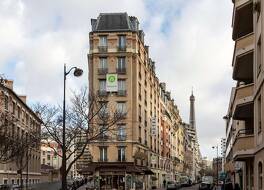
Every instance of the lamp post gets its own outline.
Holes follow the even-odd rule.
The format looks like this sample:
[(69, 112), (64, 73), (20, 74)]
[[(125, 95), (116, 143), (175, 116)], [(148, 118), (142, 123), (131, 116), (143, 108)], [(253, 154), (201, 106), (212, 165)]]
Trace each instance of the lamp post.
[(74, 76), (77, 77), (81, 76), (83, 72), (83, 70), (77, 67), (73, 67), (69, 69), (69, 71), (66, 70), (66, 64), (64, 64), (64, 86), (63, 103), (63, 118), (62, 135), (62, 164), (61, 168), (62, 182), (62, 189), (65, 190), (67, 189), (67, 183), (66, 166), (66, 150), (65, 143), (66, 139), (65, 134), (65, 122), (66, 116), (65, 106), (66, 86), (66, 78), (69, 73), (73, 70), (74, 70)]
[(216, 173), (217, 187), (218, 185), (218, 145), (216, 146), (211, 147), (214, 149), (216, 149), (217, 153), (216, 162), (217, 169)]

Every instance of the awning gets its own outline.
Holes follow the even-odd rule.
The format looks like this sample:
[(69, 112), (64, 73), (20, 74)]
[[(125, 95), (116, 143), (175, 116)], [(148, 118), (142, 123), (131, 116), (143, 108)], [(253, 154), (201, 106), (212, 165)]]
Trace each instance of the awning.
[(143, 171), (145, 175), (154, 175), (155, 173), (151, 171), (148, 167), (144, 166), (146, 167), (142, 167), (142, 171)]
[(87, 165), (79, 170), (77, 170), (81, 173), (87, 173), (89, 172), (94, 173), (95, 171), (106, 172), (122, 172), (131, 173), (142, 174), (150, 173), (152, 174), (153, 172), (147, 168), (144, 168), (140, 166), (136, 166), (133, 162), (94, 162), (87, 164)]

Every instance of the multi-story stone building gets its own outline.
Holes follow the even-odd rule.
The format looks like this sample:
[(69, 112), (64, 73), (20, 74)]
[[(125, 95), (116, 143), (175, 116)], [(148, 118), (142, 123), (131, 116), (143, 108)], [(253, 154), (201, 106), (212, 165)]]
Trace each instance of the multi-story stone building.
[[(119, 110), (126, 112), (126, 118), (121, 122), (117, 123), (118, 131), (116, 137), (112, 137), (109, 141), (105, 138), (101, 141), (92, 142), (89, 146), (89, 150), (92, 156), (92, 161), (86, 168), (81, 168), (82, 173), (91, 174), (96, 176), (100, 176), (100, 186), (112, 188), (123, 188), (126, 186), (129, 188), (143, 186), (148, 189), (152, 186), (161, 187), (163, 182), (168, 180), (175, 179), (176, 175), (176, 168), (179, 160), (183, 161), (183, 132), (179, 132), (181, 120), (178, 109), (166, 88), (165, 83), (160, 83), (155, 72), (155, 62), (149, 58), (149, 47), (144, 44), (144, 32), (139, 29), (139, 23), (136, 17), (129, 16), (125, 13), (108, 13), (106, 14), (100, 14), (98, 18), (91, 20), (92, 30), (89, 35), (90, 43), (90, 50), (88, 58), (89, 70), (89, 87), (92, 92), (97, 94), (105, 99), (109, 104), (113, 105)], [(108, 78), (110, 73), (117, 79), (116, 89), (108, 91)], [(144, 181), (144, 185), (139, 183)]]
[[(7, 80), (1, 80), (0, 85), (0, 112), (8, 113), (13, 115), (11, 116), (16, 119), (11, 129), (7, 129), (12, 137), (19, 139), (25, 136), (29, 133), (33, 133), (37, 136), (40, 136), (41, 126), (41, 121), (37, 115), (32, 111), (26, 103), (26, 96), (20, 96), (16, 94), (13, 90), (13, 81)], [(40, 168), (40, 145), (29, 150), (28, 164), (22, 171), (23, 175), (22, 179), (24, 184), (26, 183), (26, 179), (28, 179), (28, 183), (31, 184), (38, 183), (41, 177)], [(4, 164), (0, 164), (0, 184), (21, 184), (20, 178), (20, 174), (17, 173), (19, 169), (15, 161)]]
[(49, 142), (49, 145), (43, 142), (41, 146), (41, 164), (43, 165), (47, 165), (53, 167), (55, 169), (60, 169), (62, 160), (60, 155), (62, 154), (61, 149), (56, 142)]
[(263, 37), (262, 33), (264, 25), (263, 24), (264, 20), (262, 15), (264, 6), (262, 0), (233, 0), (234, 5), (233, 14), (233, 39), (235, 43), (232, 66), (233, 66), (233, 79), (237, 81), (237, 85), (232, 90), (228, 112), (224, 118), (226, 119), (226, 152), (225, 169), (229, 174), (234, 184), (235, 183), (239, 183), (242, 189), (254, 189), (263, 190), (263, 171), (264, 153), (263, 118), (263, 51), (262, 47), (263, 41)]

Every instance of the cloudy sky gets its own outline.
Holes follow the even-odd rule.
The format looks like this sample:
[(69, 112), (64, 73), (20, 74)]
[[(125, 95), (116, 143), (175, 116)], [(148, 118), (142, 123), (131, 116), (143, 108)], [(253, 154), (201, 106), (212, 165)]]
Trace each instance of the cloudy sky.
[(160, 80), (167, 83), (167, 87), (171, 92), (179, 108), (184, 121), (189, 122), (189, 97), (193, 85), (196, 98), (196, 114), (198, 135), (202, 154), (211, 158), (216, 154), (211, 150), (212, 145), (220, 144), (220, 138), (225, 136), (224, 123), (222, 118), (226, 113), (230, 93), (230, 89), (233, 84), (231, 77), (232, 73), (231, 63), (233, 50), (233, 44), (231, 37), (232, 2), (227, 0), (118, 0), (0, 0), (0, 73), (15, 81), (15, 91), (20, 94), (26, 94), (31, 104), (37, 101), (60, 104), (62, 95), (63, 64), (65, 63), (69, 66), (78, 66), (83, 68), (86, 75), (79, 79), (68, 77), (69, 91), (76, 89), (82, 85), (87, 84), (88, 71), (87, 67), (88, 35), (91, 29), (90, 18), (96, 18), (100, 12), (126, 12), (131, 16), (137, 16), (146, 35), (146, 44), (150, 46), (151, 58), (156, 62), (157, 74)]

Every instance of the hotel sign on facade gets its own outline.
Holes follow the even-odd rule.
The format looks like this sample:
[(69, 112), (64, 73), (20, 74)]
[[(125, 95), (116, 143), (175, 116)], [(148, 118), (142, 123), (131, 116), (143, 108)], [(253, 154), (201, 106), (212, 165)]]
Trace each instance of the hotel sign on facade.
[(117, 74), (107, 74), (106, 77), (106, 91), (109, 92), (117, 92), (118, 90), (118, 79)]

